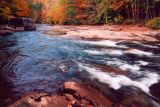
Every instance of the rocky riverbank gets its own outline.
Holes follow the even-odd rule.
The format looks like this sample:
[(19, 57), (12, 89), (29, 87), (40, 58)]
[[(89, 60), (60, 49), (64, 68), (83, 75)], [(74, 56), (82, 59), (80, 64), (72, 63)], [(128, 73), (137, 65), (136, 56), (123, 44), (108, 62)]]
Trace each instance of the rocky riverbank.
[(60, 89), (59, 94), (60, 95), (52, 95), (45, 93), (29, 93), (27, 94), (19, 100), (9, 107), (20, 107), (24, 106), (31, 107), (126, 107), (120, 104), (117, 104), (113, 102), (109, 99), (104, 96), (98, 91), (91, 87), (89, 87), (85, 85), (74, 82), (67, 82), (65, 83), (64, 83), (62, 88)]
[(12, 27), (11, 27), (7, 25), (0, 25), (0, 36), (6, 36), (11, 34), (15, 32), (22, 31), (24, 31), (24, 28), (22, 27), (14, 27), (16, 28)]
[[(150, 100), (150, 98), (147, 98), (148, 95), (144, 93), (140, 90), (132, 87), (128, 87), (122, 88), (117, 91), (113, 90), (115, 89), (110, 88), (104, 84), (100, 84), (103, 85), (100, 87), (96, 86), (98, 81), (94, 80), (96, 81), (91, 81), (93, 82), (92, 86), (90, 85), (80, 83), (71, 81), (72, 82), (65, 82), (61, 88), (59, 89), (58, 94), (38, 93), (37, 92), (29, 93), (26, 94), (21, 98), (13, 104), (8, 107), (12, 107), (58, 107), (152, 107), (153, 102), (154, 103), (157, 104), (153, 101), (152, 103)], [(98, 87), (101, 91), (99, 91), (97, 89)], [(136, 90), (131, 92), (130, 94), (131, 90)]]
[(144, 42), (155, 42), (159, 41), (157, 37), (159, 34), (160, 30), (152, 30), (148, 28), (140, 26), (134, 25), (111, 25), (93, 26), (63, 26), (55, 25), (53, 28), (53, 30), (46, 31), (43, 33), (53, 36), (61, 36), (71, 38), (87, 39), (98, 40), (102, 39), (119, 40), (137, 41)]

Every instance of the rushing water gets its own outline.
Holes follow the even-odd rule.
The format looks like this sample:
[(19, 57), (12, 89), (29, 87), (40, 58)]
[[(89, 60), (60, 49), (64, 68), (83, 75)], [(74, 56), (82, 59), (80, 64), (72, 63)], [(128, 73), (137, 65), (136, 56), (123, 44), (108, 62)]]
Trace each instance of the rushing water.
[[(143, 44), (138, 42), (116, 41), (104, 40), (98, 41), (80, 40), (68, 39), (60, 37), (50, 36), (43, 33), (44, 31), (52, 29), (53, 27), (45, 25), (39, 26), (37, 31), (23, 32), (18, 32), (4, 37), (0, 37), (0, 101), (1, 105), (10, 98), (15, 99), (27, 92), (35, 92), (33, 91), (54, 93), (58, 87), (66, 81), (73, 79), (79, 79), (79, 73), (82, 73), (82, 77), (91, 79), (96, 78), (100, 83), (107, 84), (111, 88), (118, 90), (124, 87), (135, 87), (139, 89), (143, 92), (159, 101), (157, 97), (151, 93), (150, 87), (154, 84), (158, 83), (160, 78), (160, 44), (156, 43), (150, 44)], [(118, 71), (114, 69), (118, 69)]]

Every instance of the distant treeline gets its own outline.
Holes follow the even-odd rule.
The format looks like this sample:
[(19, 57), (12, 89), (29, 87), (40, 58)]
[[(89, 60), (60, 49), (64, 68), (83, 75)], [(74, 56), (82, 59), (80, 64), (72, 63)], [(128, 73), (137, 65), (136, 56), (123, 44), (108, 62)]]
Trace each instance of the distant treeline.
[(33, 18), (36, 22), (42, 23), (63, 24), (95, 24), (114, 23), (118, 24), (125, 23), (131, 23), (144, 22), (153, 18), (156, 17), (160, 16), (160, 0), (1, 0), (0, 5), (0, 19), (7, 20), (10, 18), (15, 17), (29, 17)]

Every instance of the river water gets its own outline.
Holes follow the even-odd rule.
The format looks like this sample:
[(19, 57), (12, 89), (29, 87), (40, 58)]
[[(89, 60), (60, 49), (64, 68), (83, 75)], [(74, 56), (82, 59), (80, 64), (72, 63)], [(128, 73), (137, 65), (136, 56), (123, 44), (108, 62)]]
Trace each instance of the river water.
[[(56, 93), (57, 88), (65, 82), (71, 80), (78, 80), (85, 79), (88, 81), (95, 79), (98, 83), (107, 84), (107, 86), (115, 90), (120, 90), (122, 91), (128, 88), (133, 91), (139, 90), (143, 93), (150, 99), (153, 104), (153, 107), (160, 106), (158, 97), (160, 93), (155, 91), (156, 89), (152, 92), (151, 87), (154, 84), (159, 84), (160, 74), (160, 43), (144, 44), (137, 42), (118, 41), (104, 40), (95, 41), (89, 40), (81, 40), (69, 39), (61, 37), (51, 36), (43, 33), (45, 31), (55, 28), (47, 25), (42, 25), (37, 28), (37, 31), (21, 32), (17, 32), (13, 34), (4, 37), (0, 37), (0, 105), (2, 105), (9, 100), (18, 98), (24, 94), (28, 92), (41, 92)], [(105, 94), (105, 88), (103, 91)]]

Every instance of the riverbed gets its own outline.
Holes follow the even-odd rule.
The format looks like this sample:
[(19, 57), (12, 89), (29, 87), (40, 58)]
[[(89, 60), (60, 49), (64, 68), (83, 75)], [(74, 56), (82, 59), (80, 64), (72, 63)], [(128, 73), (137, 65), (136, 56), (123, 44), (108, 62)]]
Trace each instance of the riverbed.
[[(117, 40), (109, 40), (105, 39), (101, 40), (90, 40), (69, 38), (58, 36), (52, 36), (43, 32), (53, 29), (54, 26), (42, 25), (37, 27), (37, 31), (17, 32), (7, 36), (0, 37), (0, 105), (4, 105), (9, 100), (16, 100), (26, 93), (31, 92), (43, 92), (55, 94), (57, 93), (57, 89), (64, 83), (68, 81), (88, 81), (87, 83), (94, 87), (99, 87), (95, 84), (105, 85), (104, 89), (102, 89), (102, 93), (107, 97), (110, 94), (105, 94), (106, 86), (122, 94), (126, 95), (126, 92), (132, 94), (136, 92), (145, 93), (147, 101), (154, 107), (160, 107), (160, 102), (159, 91), (155, 89), (160, 89), (160, 87), (156, 88), (150, 88), (154, 85), (159, 84), (160, 76), (160, 43), (156, 42), (148, 43), (142, 43), (137, 41)], [(95, 83), (94, 85), (93, 80)]]

